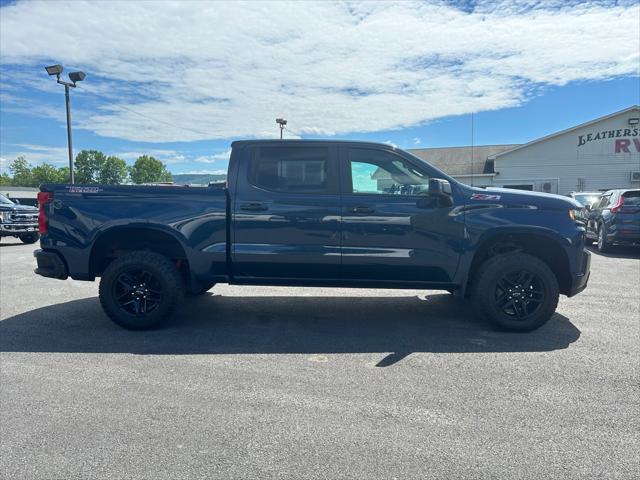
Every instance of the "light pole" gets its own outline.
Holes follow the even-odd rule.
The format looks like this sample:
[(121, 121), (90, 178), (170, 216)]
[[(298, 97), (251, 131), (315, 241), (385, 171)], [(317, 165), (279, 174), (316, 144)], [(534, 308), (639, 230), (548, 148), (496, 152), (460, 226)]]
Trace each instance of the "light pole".
[(70, 183), (74, 185), (73, 155), (71, 121), (70, 102), (69, 88), (76, 88), (76, 83), (84, 80), (86, 76), (84, 72), (80, 71), (72, 72), (69, 75), (70, 82), (61, 81), (60, 76), (63, 70), (63, 68), (60, 64), (54, 65), (45, 67), (47, 73), (51, 76), (55, 75), (58, 84), (64, 85), (65, 89), (66, 113), (68, 150), (70, 177)]
[(286, 123), (287, 125), (287, 120), (282, 118), (277, 118), (276, 121), (277, 124), (279, 124), (280, 130), (280, 139), (284, 138), (283, 137), (283, 128), (284, 130)]

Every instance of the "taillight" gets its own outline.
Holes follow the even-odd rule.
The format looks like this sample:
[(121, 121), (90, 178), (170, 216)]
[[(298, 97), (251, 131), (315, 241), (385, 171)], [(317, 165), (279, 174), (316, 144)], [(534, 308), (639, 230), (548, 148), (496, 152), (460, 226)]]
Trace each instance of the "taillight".
[(38, 223), (40, 235), (46, 235), (48, 232), (48, 220), (46, 214), (45, 205), (53, 201), (53, 192), (39, 192), (37, 196), (39, 207)]
[(617, 213), (620, 208), (622, 207), (623, 201), (622, 196), (620, 196), (617, 205), (616, 205), (610, 209), (611, 213)]

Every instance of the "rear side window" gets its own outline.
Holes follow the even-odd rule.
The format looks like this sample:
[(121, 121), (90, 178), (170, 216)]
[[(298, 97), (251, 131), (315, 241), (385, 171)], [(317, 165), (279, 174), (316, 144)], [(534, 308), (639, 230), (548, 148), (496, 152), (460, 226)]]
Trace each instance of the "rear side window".
[(623, 205), (628, 206), (640, 206), (640, 190), (636, 190), (634, 191), (629, 191), (625, 192), (622, 196), (622, 201)]
[(250, 181), (254, 185), (267, 190), (291, 193), (328, 193), (327, 181), (328, 177), (328, 148), (322, 147), (260, 147), (252, 163), (250, 174)]

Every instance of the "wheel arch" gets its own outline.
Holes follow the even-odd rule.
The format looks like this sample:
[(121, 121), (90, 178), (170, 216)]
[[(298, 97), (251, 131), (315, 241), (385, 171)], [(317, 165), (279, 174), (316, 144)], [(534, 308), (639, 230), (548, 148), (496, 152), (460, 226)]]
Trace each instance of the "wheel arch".
[(133, 226), (114, 226), (102, 231), (94, 238), (89, 258), (89, 273), (93, 276), (100, 276), (111, 262), (115, 259), (133, 251), (151, 251), (165, 256), (174, 262), (187, 284), (191, 284), (191, 276), (188, 256), (183, 243), (175, 233), (154, 226), (144, 225), (137, 225)]
[(470, 261), (465, 288), (466, 293), (480, 266), (491, 257), (504, 253), (519, 252), (527, 253), (543, 261), (555, 275), (562, 294), (569, 294), (571, 287), (571, 268), (568, 254), (562, 242), (567, 242), (564, 238), (542, 230), (533, 232), (528, 228), (527, 230), (514, 230), (489, 232), (478, 241), (473, 257)]

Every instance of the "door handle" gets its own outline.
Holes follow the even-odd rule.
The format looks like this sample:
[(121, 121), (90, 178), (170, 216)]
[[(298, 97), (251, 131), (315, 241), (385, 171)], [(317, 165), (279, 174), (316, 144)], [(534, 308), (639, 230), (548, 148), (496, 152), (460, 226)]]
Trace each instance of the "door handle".
[(374, 209), (370, 207), (366, 206), (357, 206), (352, 208), (352, 212), (358, 214), (369, 214), (374, 213)]
[(246, 211), (264, 211), (268, 209), (268, 207), (263, 203), (245, 203), (247, 204), (242, 204), (240, 205), (240, 209)]

